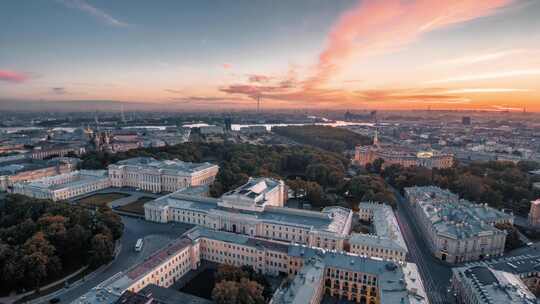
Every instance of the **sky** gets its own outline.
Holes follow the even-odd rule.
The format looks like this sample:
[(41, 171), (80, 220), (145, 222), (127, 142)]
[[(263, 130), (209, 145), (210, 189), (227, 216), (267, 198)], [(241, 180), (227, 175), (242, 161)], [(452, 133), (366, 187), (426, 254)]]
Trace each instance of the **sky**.
[(348, 109), (430, 109), (540, 111), (540, 0), (257, 0), (206, 0), (188, 1), (166, 0), (3, 0), (0, 6), (0, 102), (90, 102), (131, 102), (135, 104), (153, 104), (158, 108), (213, 109), (253, 109), (259, 97), (264, 108), (306, 109), (311, 108)]

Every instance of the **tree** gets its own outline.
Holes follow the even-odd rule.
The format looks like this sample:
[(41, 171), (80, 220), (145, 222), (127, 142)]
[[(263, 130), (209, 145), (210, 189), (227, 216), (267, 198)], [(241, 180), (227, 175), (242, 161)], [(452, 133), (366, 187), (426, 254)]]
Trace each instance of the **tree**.
[(507, 234), (505, 245), (505, 250), (511, 250), (516, 249), (524, 245), (522, 241), (520, 240), (519, 233), (517, 230), (513, 225), (509, 224), (496, 224), (495, 227), (501, 230), (506, 230)]
[(35, 288), (39, 287), (41, 282), (46, 278), (48, 274), (47, 272), (48, 256), (41, 252), (37, 251), (27, 255), (25, 255), (22, 260), (25, 270), (25, 276), (28, 281), (27, 286), (30, 287)]
[(112, 260), (113, 255), (114, 251), (114, 245), (111, 239), (108, 235), (102, 234), (101, 233), (96, 235), (92, 238), (91, 245), (91, 249), (90, 258), (89, 262), (91, 267), (95, 268)]
[(239, 287), (237, 282), (233, 281), (221, 281), (216, 284), (212, 292), (212, 299), (218, 304), (234, 304), (238, 303), (238, 299)]
[(316, 206), (322, 206), (324, 203), (324, 192), (322, 188), (318, 183), (314, 182), (306, 182), (305, 184), (305, 188), (306, 198), (310, 203)]
[(263, 296), (263, 287), (256, 282), (242, 277), (239, 282), (226, 280), (216, 283), (216, 284), (212, 292), (212, 299), (218, 304), (264, 304), (265, 300)]

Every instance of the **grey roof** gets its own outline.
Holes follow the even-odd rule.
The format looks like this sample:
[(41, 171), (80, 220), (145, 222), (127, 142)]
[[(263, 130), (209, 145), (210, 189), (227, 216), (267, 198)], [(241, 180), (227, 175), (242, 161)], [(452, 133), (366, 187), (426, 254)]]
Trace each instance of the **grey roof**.
[(376, 235), (356, 233), (352, 233), (350, 239), (351, 244), (366, 244), (371, 246), (403, 251), (407, 252), (408, 250), (402, 235), (398, 224), (392, 209), (390, 206), (384, 204), (361, 202), (359, 205), (359, 209), (367, 209), (372, 210), (373, 214), (372, 223)]
[(506, 233), (491, 225), (498, 220), (506, 220), (513, 221), (513, 216), (502, 212), (486, 205), (474, 204), (469, 201), (461, 199), (455, 194), (449, 191), (433, 186), (421, 187), (404, 188), (407, 195), (413, 204), (417, 204), (424, 214), (431, 222), (433, 227), (438, 234), (457, 239), (463, 239), (482, 234), (490, 234)]
[(159, 161), (153, 158), (149, 157), (137, 157), (120, 161), (112, 165), (115, 166), (134, 166), (140, 168), (145, 168), (176, 172), (192, 173), (218, 166), (207, 162), (203, 163), (199, 163), (185, 162), (178, 160), (165, 160)]
[(520, 277), (527, 277), (532, 273), (540, 274), (540, 254), (538, 255), (526, 255), (510, 257), (470, 263), (453, 269), (453, 274), (462, 285), (467, 285), (467, 290), (470, 290), (478, 303), (493, 304), (513, 303), (528, 304), (533, 304), (540, 303), (522, 281)]

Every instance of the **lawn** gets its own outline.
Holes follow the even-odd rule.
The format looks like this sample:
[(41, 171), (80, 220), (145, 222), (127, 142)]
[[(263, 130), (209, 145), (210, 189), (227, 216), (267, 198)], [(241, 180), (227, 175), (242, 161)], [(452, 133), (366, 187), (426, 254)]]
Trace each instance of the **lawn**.
[(100, 193), (87, 197), (86, 197), (77, 201), (81, 206), (92, 207), (99, 207), (108, 206), (109, 203), (115, 200), (129, 196), (129, 194), (119, 193)]
[(140, 214), (144, 215), (144, 204), (149, 201), (156, 199), (152, 197), (142, 196), (137, 200), (131, 203), (129, 203), (125, 205), (117, 207), (116, 210), (132, 213)]

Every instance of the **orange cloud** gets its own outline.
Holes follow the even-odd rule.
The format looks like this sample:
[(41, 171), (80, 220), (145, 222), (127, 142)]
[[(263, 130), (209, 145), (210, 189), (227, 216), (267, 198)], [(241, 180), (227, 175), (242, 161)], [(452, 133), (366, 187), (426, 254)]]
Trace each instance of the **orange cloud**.
[(404, 1), (400, 0), (379, 1), (375, 0), (362, 0), (353, 8), (342, 15), (331, 31), (327, 39), (327, 46), (320, 55), (314, 76), (306, 82), (306, 86), (311, 87), (319, 85), (325, 82), (349, 60), (354, 57), (367, 56), (393, 51), (416, 40), (424, 33), (450, 25), (467, 21), (492, 14), (497, 9), (509, 4), (514, 0), (463, 0), (457, 1), (419, 0)]

